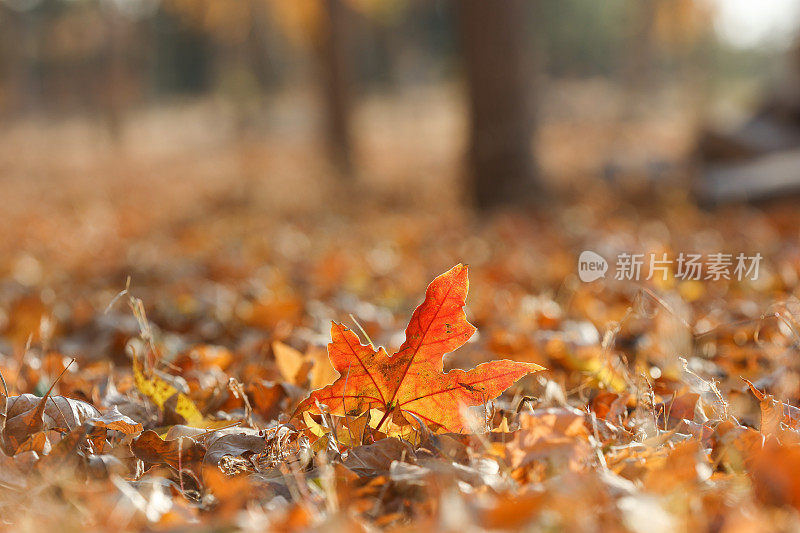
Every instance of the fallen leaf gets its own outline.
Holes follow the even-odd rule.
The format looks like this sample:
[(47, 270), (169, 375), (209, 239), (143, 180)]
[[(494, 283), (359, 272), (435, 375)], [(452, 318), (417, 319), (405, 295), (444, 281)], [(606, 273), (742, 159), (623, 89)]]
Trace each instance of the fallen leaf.
[(788, 404), (777, 400), (773, 396), (760, 391), (754, 384), (745, 379), (745, 382), (753, 394), (760, 402), (761, 420), (761, 432), (766, 435), (780, 436), (782, 433), (781, 423), (790, 428), (796, 431), (800, 426), (800, 408)]
[(272, 350), (278, 369), (285, 380), (295, 385), (302, 385), (307, 379), (309, 371), (314, 363), (306, 359), (305, 355), (294, 348), (279, 341), (275, 341), (272, 345)]
[[(44, 450), (46, 438), (43, 437), (43, 431), (54, 430), (64, 432), (71, 431), (90, 419), (100, 417), (101, 413), (91, 405), (82, 401), (61, 396), (50, 397), (51, 388), (42, 398), (29, 393), (7, 398), (7, 417), (3, 432), (3, 446), (7, 453), (13, 454), (31, 450), (40, 452)], [(26, 441), (35, 437), (36, 440), (28, 445), (24, 445)]]
[(204, 418), (202, 414), (190, 398), (180, 392), (160, 377), (154, 374), (149, 378), (145, 378), (141, 365), (135, 356), (133, 359), (133, 366), (134, 378), (137, 389), (159, 407), (160, 410), (164, 411), (166, 402), (174, 397), (176, 401), (174, 408), (175, 413), (183, 417), (187, 424), (194, 425), (200, 425), (204, 422)]
[(26, 469), (21, 467), (18, 463), (20, 456), (10, 457), (4, 454), (0, 453), (0, 487), (5, 488), (12, 488), (16, 490), (20, 490), (25, 489), (29, 482), (29, 480), (26, 475)]
[(209, 444), (204, 459), (204, 464), (217, 466), (222, 458), (227, 455), (235, 457), (240, 457), (246, 454), (257, 454), (264, 450), (266, 446), (266, 440), (262, 437), (257, 435), (240, 433), (222, 435), (218, 438)]
[(309, 384), (311, 389), (317, 389), (332, 384), (336, 379), (338, 374), (332, 365), (326, 351), (318, 346), (310, 347), (305, 356), (307, 360), (314, 363), (311, 369), (310, 380)]
[(192, 469), (199, 473), (199, 466), (202, 462), (207, 450), (202, 445), (187, 437), (183, 437), (173, 440), (165, 441), (152, 430), (147, 430), (130, 443), (132, 454), (146, 463), (157, 464), (167, 464), (176, 469)]
[(412, 460), (415, 456), (413, 448), (408, 442), (393, 437), (380, 440), (372, 444), (355, 447), (349, 451), (346, 458), (343, 462), (344, 466), (362, 476), (372, 476), (388, 473), (393, 461), (405, 461)]
[(414, 415), (424, 421), (431, 429), (457, 432), (465, 429), (460, 412), (461, 405), (481, 405), (498, 396), (508, 387), (523, 376), (544, 369), (540, 365), (503, 360), (484, 363), (469, 371), (456, 369), (443, 374), (443, 356), (464, 344), (476, 330), (467, 320), (463, 309), (468, 289), (467, 266), (458, 265), (437, 278), (429, 285), (424, 302), (414, 311), (406, 331), (406, 340), (392, 357), (382, 348), (376, 349), (361, 344), (353, 332), (341, 324), (332, 323), (332, 341), (328, 346), (329, 359), (341, 376), (333, 384), (314, 392), (298, 406), (295, 416), (307, 410), (318, 413), (317, 402), (327, 405), (331, 414), (361, 414), (373, 408), (379, 409), (385, 414), (375, 429), (380, 429), (385, 419), (398, 409)]
[(756, 454), (751, 467), (751, 474), (756, 495), (758, 499), (767, 504), (779, 506), (790, 505), (800, 510), (800, 448), (796, 446), (781, 446), (772, 441)]
[(281, 403), (286, 396), (285, 390), (280, 383), (276, 383), (264, 380), (255, 380), (247, 384), (246, 392), (250, 398), (253, 411), (266, 420), (272, 420), (276, 418), (280, 412)]
[(142, 425), (134, 421), (130, 418), (120, 413), (116, 406), (106, 413), (101, 416), (90, 419), (89, 422), (96, 427), (101, 427), (106, 429), (119, 431), (125, 434), (135, 434), (142, 431)]
[[(367, 432), (371, 416), (370, 412), (357, 416), (346, 415), (344, 416), (330, 415), (322, 422), (317, 422), (309, 412), (304, 412), (303, 417), (310, 433), (318, 438), (328, 435), (335, 438), (336, 444), (351, 447), (361, 445)], [(332, 428), (328, 426), (329, 423), (333, 425)]]
[(552, 471), (563, 468), (569, 471), (581, 471), (591, 464), (593, 454), (589, 441), (589, 432), (585, 413), (569, 407), (537, 409), (531, 412), (521, 413), (520, 428), (505, 446), (506, 461), (512, 468), (521, 470), (530, 469), (526, 476), (532, 476), (534, 469)]
[(715, 427), (711, 436), (712, 454), (713, 460), (731, 471), (743, 472), (751, 460), (761, 448), (764, 442), (763, 436), (756, 430), (735, 423), (731, 421), (723, 421)]
[(665, 429), (672, 429), (684, 420), (693, 421), (695, 416), (695, 409), (700, 396), (698, 393), (687, 393), (672, 398), (668, 401), (657, 404), (653, 407), (658, 421), (664, 425)]

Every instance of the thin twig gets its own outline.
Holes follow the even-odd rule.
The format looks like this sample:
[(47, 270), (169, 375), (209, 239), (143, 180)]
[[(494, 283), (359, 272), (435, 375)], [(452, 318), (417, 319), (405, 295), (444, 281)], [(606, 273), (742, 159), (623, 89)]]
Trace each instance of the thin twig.
[(352, 313), (348, 315), (350, 316), (350, 317), (359, 329), (368, 342), (370, 346), (373, 350), (376, 350), (376, 347), (367, 333)]
[(123, 296), (128, 294), (131, 280), (130, 274), (129, 276), (127, 276), (125, 288), (114, 296), (105, 309), (104, 314), (108, 313), (116, 302)]

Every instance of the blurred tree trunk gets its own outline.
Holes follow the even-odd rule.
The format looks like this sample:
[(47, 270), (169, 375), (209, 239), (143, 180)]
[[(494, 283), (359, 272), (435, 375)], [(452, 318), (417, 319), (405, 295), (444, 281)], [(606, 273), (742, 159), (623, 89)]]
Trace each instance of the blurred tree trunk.
[(122, 142), (124, 124), (126, 71), (125, 44), (130, 29), (127, 22), (115, 6), (109, 6), (104, 14), (107, 28), (106, 48), (104, 54), (104, 70), (105, 82), (101, 99), (103, 103), (103, 118), (107, 132), (113, 143), (118, 144)]
[(267, 52), (268, 48), (266, 37), (270, 31), (267, 23), (268, 19), (267, 5), (262, 0), (249, 0), (249, 4), (251, 16), (251, 27), (247, 37), (246, 43), (248, 62), (251, 66), (255, 77), (258, 80), (261, 90), (266, 89), (269, 85), (275, 81), (275, 75), (269, 61)]
[(527, 3), (523, 0), (456, 0), (459, 18), (465, 70), (469, 93), (469, 106), (471, 123), (469, 157), (471, 191), (477, 207), (485, 209), (504, 205), (529, 203), (539, 188), (536, 168), (531, 150), (534, 131), (532, 100), (530, 43), (526, 39), (525, 23)]
[(18, 54), (13, 53), (12, 47), (15, 42), (19, 42), (15, 23), (12, 19), (13, 12), (4, 4), (0, 4), (0, 119), (12, 114), (12, 109), (16, 109), (19, 92), (18, 87), (24, 74)]
[(351, 109), (352, 105), (351, 95), (352, 73), (349, 61), (350, 53), (348, 35), (352, 20), (353, 14), (343, 0), (323, 0), (324, 18), (318, 45), (323, 82), (324, 99), (326, 118), (326, 140), (331, 159), (343, 174), (348, 175), (352, 169)]
[(5, 111), (12, 115), (39, 109), (42, 99), (41, 44), (44, 38), (42, 15), (36, 9), (21, 12), (12, 10), (4, 5), (0, 5), (0, 44), (3, 54), (0, 76), (3, 85), (0, 89), (4, 97)]
[(628, 0), (626, 7), (626, 12), (628, 20), (628, 32), (624, 62), (624, 77), (626, 85), (632, 96), (637, 97), (642, 93), (652, 88), (654, 84), (654, 64), (656, 56), (654, 37), (655, 23), (657, 12), (657, 0)]

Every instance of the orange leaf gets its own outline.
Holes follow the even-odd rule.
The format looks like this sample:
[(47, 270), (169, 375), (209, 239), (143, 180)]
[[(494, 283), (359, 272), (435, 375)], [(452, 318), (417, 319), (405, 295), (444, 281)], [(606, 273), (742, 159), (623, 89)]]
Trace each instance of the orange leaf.
[(429, 285), (424, 302), (414, 311), (406, 331), (406, 339), (396, 354), (389, 356), (383, 348), (376, 349), (361, 344), (355, 333), (341, 324), (332, 323), (332, 341), (328, 346), (329, 359), (340, 376), (333, 384), (313, 392), (298, 406), (295, 417), (304, 411), (319, 412), (317, 403), (325, 404), (333, 415), (358, 415), (372, 408), (380, 409), (385, 415), (377, 429), (398, 409), (419, 418), (433, 429), (455, 432), (465, 429), (459, 407), (480, 405), (498, 396), (513, 383), (527, 374), (544, 369), (536, 364), (503, 360), (484, 363), (469, 371), (453, 370), (443, 374), (443, 356), (463, 345), (476, 330), (467, 320), (463, 309), (468, 289), (467, 266), (458, 265), (437, 278)]
[(174, 440), (164, 440), (151, 430), (147, 430), (131, 442), (131, 450), (134, 456), (147, 463), (158, 464), (167, 464), (177, 469), (193, 468), (199, 471), (198, 467), (204, 458), (205, 448), (188, 437), (180, 437)]

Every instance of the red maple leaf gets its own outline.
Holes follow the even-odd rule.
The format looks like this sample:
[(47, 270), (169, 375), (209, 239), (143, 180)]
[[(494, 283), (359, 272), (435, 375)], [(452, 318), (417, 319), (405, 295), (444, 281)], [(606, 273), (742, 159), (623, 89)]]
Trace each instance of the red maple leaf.
[(341, 376), (332, 384), (312, 392), (298, 407), (295, 416), (307, 411), (319, 413), (317, 403), (326, 405), (330, 413), (338, 415), (359, 414), (374, 408), (381, 410), (385, 415), (378, 425), (378, 430), (388, 416), (399, 409), (422, 419), (431, 429), (457, 432), (464, 429), (460, 406), (481, 405), (498, 396), (513, 383), (529, 373), (544, 369), (540, 365), (503, 360), (484, 363), (469, 371), (457, 369), (443, 373), (443, 356), (463, 345), (477, 329), (465, 319), (464, 307), (469, 284), (467, 266), (459, 264), (433, 280), (427, 289), (425, 300), (414, 312), (406, 329), (406, 340), (392, 357), (382, 347), (377, 350), (361, 344), (356, 334), (342, 324), (333, 322), (331, 331), (332, 341), (328, 346), (329, 359)]

